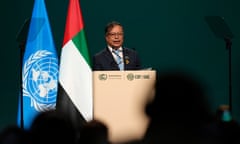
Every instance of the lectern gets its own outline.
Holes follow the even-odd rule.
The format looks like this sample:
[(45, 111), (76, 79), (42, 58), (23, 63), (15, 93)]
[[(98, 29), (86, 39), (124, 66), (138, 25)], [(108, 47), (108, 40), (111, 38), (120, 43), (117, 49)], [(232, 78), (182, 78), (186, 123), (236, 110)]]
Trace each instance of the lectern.
[(119, 143), (127, 141), (136, 140), (141, 139), (145, 133), (149, 123), (149, 119), (146, 115), (144, 111), (147, 103), (153, 100), (155, 91), (154, 87), (156, 78), (156, 71), (152, 70), (141, 70), (139, 71), (94, 71), (93, 74), (93, 88), (94, 92), (93, 93), (93, 113), (94, 119), (100, 120), (107, 125), (109, 132), (109, 140), (113, 143)]

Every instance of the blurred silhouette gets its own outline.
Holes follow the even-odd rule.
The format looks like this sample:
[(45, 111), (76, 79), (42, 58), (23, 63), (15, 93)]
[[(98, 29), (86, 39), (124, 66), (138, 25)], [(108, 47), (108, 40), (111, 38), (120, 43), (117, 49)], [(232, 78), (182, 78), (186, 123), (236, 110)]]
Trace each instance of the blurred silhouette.
[(205, 127), (212, 121), (212, 117), (209, 111), (204, 94), (204, 87), (191, 75), (184, 72), (178, 71), (171, 71), (164, 73), (157, 73), (156, 91), (155, 98), (153, 102), (146, 106), (146, 112), (151, 119), (151, 121), (145, 136), (143, 139), (142, 143), (151, 144), (167, 144), (180, 143), (189, 144), (208, 143), (208, 141), (204, 135)]
[(32, 143), (35, 144), (51, 144), (55, 143), (68, 144), (72, 144), (76, 143), (76, 134), (77, 134), (70, 121), (71, 120), (66, 119), (62, 114), (52, 110), (53, 111), (48, 111), (40, 113), (34, 120), (30, 128), (30, 134), (32, 139)]
[(19, 126), (12, 125), (10, 126), (9, 126), (3, 129), (0, 134), (0, 144), (30, 144), (30, 140), (29, 137), (28, 132), (23, 129), (18, 127)]
[(207, 131), (206, 136), (211, 137), (213, 140), (214, 138), (215, 143), (220, 144), (239, 144), (240, 142), (240, 127), (238, 123), (234, 120), (230, 111), (230, 109), (229, 105), (220, 105), (216, 111), (215, 119), (213, 123), (212, 123), (207, 127)]
[(78, 144), (109, 144), (108, 137), (108, 129), (106, 125), (102, 122), (98, 120), (91, 120), (82, 127), (80, 134), (80, 138)]

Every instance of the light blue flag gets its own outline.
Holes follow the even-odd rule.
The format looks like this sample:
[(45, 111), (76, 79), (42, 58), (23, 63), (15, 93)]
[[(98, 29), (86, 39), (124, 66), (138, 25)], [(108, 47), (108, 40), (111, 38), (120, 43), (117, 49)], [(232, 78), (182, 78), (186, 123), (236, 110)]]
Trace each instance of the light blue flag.
[[(58, 58), (54, 43), (50, 26), (44, 0), (35, 0), (34, 6), (29, 28), (28, 37), (26, 43), (26, 47), (23, 59), (22, 72), (22, 93), (23, 103), (22, 107), (23, 117), (23, 128), (28, 129), (36, 116), (41, 112), (49, 110), (55, 109), (56, 103), (57, 92), (58, 76)], [(20, 126), (21, 116), (21, 105), (19, 105), (18, 123)]]

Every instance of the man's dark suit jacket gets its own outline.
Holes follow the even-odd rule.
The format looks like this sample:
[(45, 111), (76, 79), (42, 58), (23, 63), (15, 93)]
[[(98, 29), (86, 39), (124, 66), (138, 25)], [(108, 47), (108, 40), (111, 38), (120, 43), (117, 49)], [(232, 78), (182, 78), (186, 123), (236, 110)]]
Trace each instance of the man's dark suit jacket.
[[(106, 48), (104, 49), (95, 55), (94, 54), (93, 61), (93, 70), (97, 71), (106, 70), (119, 70), (118, 64), (117, 64), (112, 55), (112, 54), (108, 48)], [(141, 69), (140, 62), (140, 60), (136, 51), (133, 50), (128, 48), (123, 48), (124, 67), (124, 70), (137, 70)]]

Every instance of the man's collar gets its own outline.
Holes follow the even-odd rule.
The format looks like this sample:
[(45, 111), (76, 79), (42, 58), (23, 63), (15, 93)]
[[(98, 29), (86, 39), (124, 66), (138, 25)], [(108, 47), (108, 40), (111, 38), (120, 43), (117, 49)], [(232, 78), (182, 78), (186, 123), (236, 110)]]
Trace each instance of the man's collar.
[[(107, 46), (110, 51), (112, 52), (114, 50), (111, 46)], [(124, 49), (121, 47), (119, 47), (118, 50), (122, 51)]]

